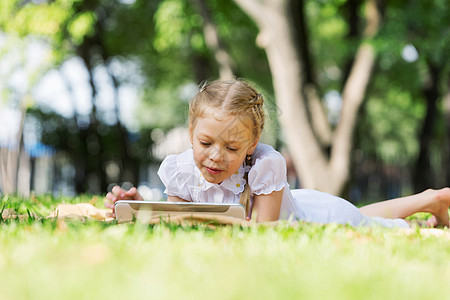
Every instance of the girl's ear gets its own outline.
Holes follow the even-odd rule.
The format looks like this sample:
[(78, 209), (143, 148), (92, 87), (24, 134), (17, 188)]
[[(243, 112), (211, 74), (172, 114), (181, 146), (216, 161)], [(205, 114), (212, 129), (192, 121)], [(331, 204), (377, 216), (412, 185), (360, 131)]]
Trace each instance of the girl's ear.
[(189, 139), (192, 147), (193, 143), (193, 125), (192, 127), (190, 123), (189, 126)]
[(247, 154), (247, 155), (251, 155), (254, 151), (259, 141), (259, 137), (255, 139), (253, 143), (253, 145), (252, 143), (248, 149)]

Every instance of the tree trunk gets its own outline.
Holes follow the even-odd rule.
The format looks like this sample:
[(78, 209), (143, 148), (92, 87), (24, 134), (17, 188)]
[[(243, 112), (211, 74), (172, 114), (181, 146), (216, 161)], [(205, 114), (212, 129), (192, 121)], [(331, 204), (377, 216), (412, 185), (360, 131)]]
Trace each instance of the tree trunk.
[(419, 154), (414, 168), (413, 179), (414, 192), (420, 192), (428, 188), (436, 186), (430, 162), (430, 144), (437, 113), (437, 102), (439, 95), (438, 86), (440, 69), (433, 67), (430, 63), (428, 64), (429, 70), (429, 78), (424, 91), (425, 98), (427, 103), (426, 106), (426, 113), (420, 134), (419, 135)]
[(308, 117), (309, 117), (315, 135), (321, 147), (328, 156), (331, 143), (332, 134), (324, 107), (320, 99), (317, 88), (313, 65), (313, 61), (310, 53), (309, 46), (310, 42), (308, 32), (304, 5), (306, 1), (292, 1), (287, 4), (289, 5), (288, 10), (290, 12), (293, 26), (293, 32), (299, 53), (301, 55), (303, 79), (304, 82), (303, 95), (307, 102)]
[(79, 54), (83, 61), (89, 76), (89, 82), (91, 89), (91, 94), (92, 110), (90, 113), (90, 124), (86, 131), (87, 149), (88, 156), (87, 161), (85, 179), (86, 184), (87, 182), (93, 175), (99, 180), (99, 186), (90, 185), (91, 189), (87, 192), (94, 193), (99, 193), (107, 189), (106, 178), (106, 174), (104, 166), (103, 155), (104, 150), (98, 133), (99, 121), (97, 117), (97, 88), (95, 84), (93, 71), (94, 67), (91, 63), (91, 57), (89, 54), (89, 49), (91, 45), (88, 43), (80, 47)]
[(217, 63), (219, 67), (219, 75), (221, 79), (230, 79), (234, 77), (233, 69), (234, 64), (232, 59), (225, 48), (219, 36), (216, 24), (212, 20), (211, 13), (206, 4), (204, 0), (191, 0), (192, 3), (202, 17), (203, 21), (203, 27), (205, 42), (207, 46), (213, 54)]
[(3, 194), (11, 194), (15, 192), (14, 185), (15, 187), (15, 183), (14, 179), (16, 178), (15, 170), (16, 170), (14, 166), (16, 165), (18, 154), (18, 149), (2, 148), (0, 150), (1, 158), (0, 164), (1, 174), (1, 184), (0, 189)]
[[(352, 137), (358, 110), (362, 102), (375, 60), (375, 54), (371, 45), (363, 42), (358, 49), (350, 75), (342, 93), (343, 101), (342, 115), (333, 137), (330, 158), (324, 153), (308, 118), (305, 95), (305, 76), (300, 53), (293, 31), (294, 25), (289, 11), (290, 7), (290, 1), (275, 1), (235, 0), (240, 7), (250, 16), (254, 19), (260, 30), (257, 42), (266, 52), (272, 74), (274, 90), (280, 112), (280, 122), (286, 139), (286, 143), (291, 154), (303, 187), (316, 189), (335, 194), (341, 194), (349, 176), (350, 155), (352, 147)], [(364, 38), (372, 38), (378, 30), (380, 17), (374, 1), (368, 1), (366, 8), (367, 23), (364, 34)]]
[(449, 83), (448, 81), (446, 89), (447, 88), (444, 98), (444, 107), (445, 129), (445, 147), (443, 157), (443, 161), (444, 163), (442, 169), (443, 167), (444, 175), (444, 181), (446, 185), (450, 185), (450, 81)]
[(0, 189), (4, 194), (10, 194), (17, 193), (17, 188), (19, 169), (20, 164), (19, 159), (21, 152), (24, 151), (23, 142), (23, 131), (26, 113), (26, 109), (19, 103), (20, 109), (20, 118), (19, 129), (16, 135), (16, 141), (17, 145), (8, 145), (8, 148), (1, 148), (0, 157), (1, 182)]
[(76, 194), (80, 194), (86, 192), (85, 177), (86, 179), (86, 159), (87, 155), (86, 134), (85, 129), (79, 127), (79, 114), (76, 106), (77, 100), (75, 97), (73, 89), (71, 84), (64, 72), (60, 68), (60, 74), (63, 81), (68, 92), (69, 97), (73, 108), (74, 113), (71, 121), (73, 122), (74, 126), (78, 129), (77, 136), (79, 143), (74, 145), (67, 143), (67, 150), (74, 166), (75, 171), (74, 180), (74, 186)]
[(211, 66), (211, 62), (204, 56), (197, 54), (199, 53), (194, 53), (192, 58), (192, 62), (194, 71), (194, 77), (196, 81), (197, 84), (200, 84), (206, 80), (204, 79), (211, 78), (213, 75), (213, 67)]
[[(359, 12), (363, 1), (361, 0), (348, 0), (344, 5), (345, 15), (348, 22), (348, 31), (346, 39), (352, 41), (357, 41), (361, 34), (360, 30), (361, 26), (361, 20)], [(344, 64), (343, 69), (342, 81), (344, 85), (347, 80), (351, 70), (351, 68), (354, 62), (354, 52), (357, 51), (352, 49), (352, 56), (349, 56)]]
[(119, 82), (113, 73), (111, 69), (110, 64), (107, 57), (103, 57), (103, 61), (114, 88), (114, 103), (115, 107), (114, 109), (116, 116), (117, 124), (116, 122), (117, 138), (117, 146), (119, 157), (119, 163), (120, 173), (119, 177), (121, 182), (129, 181), (134, 184), (137, 184), (138, 176), (138, 168), (137, 163), (130, 155), (127, 150), (129, 142), (128, 137), (128, 131), (123, 125), (120, 118), (120, 108), (119, 89), (120, 87)]

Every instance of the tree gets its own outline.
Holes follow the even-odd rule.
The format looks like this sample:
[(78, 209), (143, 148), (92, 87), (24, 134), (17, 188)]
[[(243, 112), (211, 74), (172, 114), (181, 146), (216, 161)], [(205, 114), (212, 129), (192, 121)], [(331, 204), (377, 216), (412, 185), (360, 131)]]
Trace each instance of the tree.
[[(450, 14), (447, 4), (439, 1), (420, 1), (418, 2), (408, 3), (408, 13), (396, 7), (400, 16), (406, 19), (407, 25), (406, 32), (411, 38), (410, 42), (417, 48), (419, 57), (417, 68), (418, 72), (422, 71), (420, 88), (426, 104), (426, 111), (419, 135), (419, 153), (413, 171), (413, 181), (415, 193), (430, 187), (437, 187), (450, 184), (448, 172), (450, 165), (450, 130), (446, 127), (443, 115), (449, 113), (439, 109), (439, 104), (444, 102), (446, 95), (450, 94), (449, 83), (450, 61), (447, 56), (450, 51), (450, 31), (448, 25)], [(443, 172), (439, 174), (433, 169), (432, 162), (436, 156), (440, 156)], [(438, 152), (433, 154), (433, 142), (439, 134), (443, 135), (437, 143)], [(436, 130), (437, 125), (444, 130)]]
[[(291, 1), (270, 1), (236, 0), (240, 7), (252, 17), (260, 31), (257, 42), (266, 51), (272, 75), (275, 94), (281, 112), (280, 121), (286, 139), (286, 143), (293, 157), (295, 166), (303, 186), (337, 194), (341, 194), (349, 176), (350, 156), (352, 148), (352, 136), (356, 121), (358, 110), (362, 103), (375, 61), (375, 51), (373, 47), (368, 41), (375, 36), (380, 26), (381, 16), (379, 9), (375, 1), (367, 1), (365, 8), (366, 23), (361, 42), (356, 52), (351, 70), (342, 91), (343, 104), (341, 118), (334, 131), (331, 139), (329, 156), (324, 149), (321, 140), (326, 142), (328, 138), (322, 135), (319, 126), (315, 127), (311, 124), (321, 124), (321, 128), (326, 128), (330, 125), (324, 123), (323, 108), (316, 109), (320, 104), (314, 87), (306, 84), (303, 61), (300, 56), (301, 51), (295, 38), (293, 19), (290, 13)], [(325, 134), (330, 129), (324, 129)]]
[[(51, 37), (55, 35), (61, 25), (70, 16), (72, 1), (56, 1), (50, 4), (35, 6), (15, 0), (3, 1), (0, 4), (0, 30), (8, 35), (5, 39), (15, 41), (13, 45), (6, 43), (7, 46), (1, 51), (2, 58), (8, 60), (11, 53), (23, 53), (29, 49), (30, 45), (34, 42), (32, 38), (26, 38), (32, 36), (39, 37), (45, 40), (51, 40)], [(2, 100), (10, 106), (14, 107), (19, 112), (20, 118), (20, 125), (15, 140), (1, 150), (0, 162), (1, 168), (1, 187), (4, 193), (12, 193), (17, 191), (17, 183), (18, 169), (20, 164), (19, 157), (23, 151), (23, 138), (22, 134), (24, 121), (27, 108), (34, 104), (31, 94), (31, 90), (40, 78), (39, 75), (49, 69), (57, 59), (57, 55), (53, 55), (48, 59), (42, 59), (36, 67), (36, 62), (30, 63), (25, 61), (13, 66), (6, 77), (1, 79), (5, 84), (0, 86), (0, 91), (4, 96)], [(10, 85), (10, 79), (15, 72), (25, 70), (28, 76), (19, 89)], [(32, 66), (27, 68), (27, 64)]]
[[(98, 1), (54, 1), (38, 3), (15, 1), (2, 1), (0, 24), (2, 31), (25, 38), (30, 37), (37, 37), (48, 43), (53, 51), (52, 60), (47, 67), (59, 68), (64, 61), (74, 57), (80, 57), (89, 75), (92, 107), (87, 126), (76, 110), (70, 124), (76, 127), (77, 143), (67, 144), (76, 170), (75, 183), (77, 193), (105, 191), (107, 186), (106, 167), (109, 162), (116, 162), (120, 169), (119, 181), (127, 181), (136, 182), (138, 173), (136, 160), (137, 154), (133, 152), (133, 142), (129, 140), (130, 134), (121, 122), (119, 102), (119, 87), (126, 80), (116, 73), (112, 65), (120, 63), (140, 54), (153, 28), (151, 20), (158, 2), (137, 1), (132, 5), (117, 1), (106, 2)], [(115, 126), (112, 130), (115, 134), (105, 139), (103, 132), (108, 127), (98, 107), (98, 79), (94, 73), (100, 68), (104, 68), (113, 88)], [(72, 86), (66, 79), (66, 86), (75, 103)], [(122, 20), (128, 20), (131, 25), (122, 27), (118, 26)], [(100, 183), (98, 187), (89, 183), (94, 176)], [(7, 174), (1, 178), (14, 178), (14, 174)], [(44, 71), (40, 70), (40, 75), (35, 78), (40, 79)], [(88, 186), (94, 187), (88, 191)], [(10, 162), (18, 161), (13, 158)], [(11, 173), (14, 168), (9, 168)], [(23, 115), (25, 120), (25, 108)]]
[[(448, 24), (449, 12), (448, 5), (441, 1), (391, 1), (386, 8), (386, 21), (375, 40), (375, 46), (381, 57), (376, 69), (373, 82), (368, 92), (372, 97), (371, 101), (383, 101), (394, 113), (400, 107), (403, 114), (396, 113), (396, 124), (404, 117), (403, 126), (396, 125), (384, 139), (396, 139), (404, 144), (397, 159), (403, 165), (409, 165), (411, 177), (414, 192), (418, 192), (431, 187), (438, 188), (449, 184), (447, 168), (450, 162), (448, 146), (449, 132), (445, 124), (446, 107), (444, 103), (446, 96), (449, 92), (448, 85), (448, 78), (450, 63), (448, 56), (450, 49), (450, 38)], [(414, 151), (408, 150), (410, 142), (398, 137), (403, 132), (408, 132), (414, 139)], [(387, 113), (378, 123), (383, 123), (390, 117)], [(411, 124), (411, 118), (416, 120)], [(412, 126), (415, 132), (410, 132)], [(372, 143), (371, 147), (377, 146)]]
[[(284, 0), (236, 0), (232, 2), (195, 0), (75, 1), (56, 0), (36, 2), (4, 1), (0, 10), (0, 29), (21, 36), (36, 36), (48, 42), (53, 50), (53, 66), (57, 69), (65, 60), (75, 57), (81, 58), (90, 79), (92, 109), (88, 126), (79, 126), (86, 117), (75, 113), (70, 123), (77, 128), (79, 149), (73, 155), (77, 170), (77, 191), (86, 191), (88, 174), (95, 173), (102, 183), (96, 191), (103, 191), (108, 178), (104, 173), (106, 164), (113, 162), (120, 167), (121, 180), (137, 181), (136, 159), (132, 147), (134, 135), (127, 131), (120, 117), (120, 88), (131, 81), (135, 82), (143, 103), (137, 113), (142, 129), (157, 127), (166, 129), (185, 124), (187, 100), (197, 84), (208, 79), (233, 77), (248, 78), (264, 92), (270, 112), (276, 106), (285, 141), (293, 157), (302, 187), (310, 187), (341, 195), (351, 175), (352, 152), (356, 146), (383, 163), (387, 162), (385, 153), (392, 153), (411, 169), (412, 158), (420, 157), (417, 170), (433, 169), (431, 179), (444, 171), (436, 172), (437, 157), (444, 163), (449, 151), (437, 152), (449, 139), (445, 138), (443, 110), (440, 106), (442, 95), (448, 92), (448, 30), (445, 22), (448, 11), (442, 1), (414, 1), (398, 0), (388, 2), (373, 0), (306, 1)], [(105, 118), (103, 109), (96, 105), (99, 97), (98, 72), (103, 71), (112, 88), (112, 121)], [(330, 121), (324, 103), (331, 90), (343, 99), (338, 122)], [(420, 54), (416, 63), (405, 62), (400, 53), (406, 44), (412, 44)], [(425, 114), (424, 103), (428, 103), (428, 117), (424, 121), (420, 156), (413, 132)], [(395, 118), (395, 110), (400, 111), (401, 118)], [(105, 130), (113, 131), (114, 135), (105, 134)], [(74, 90), (67, 81), (67, 90)], [(394, 109), (385, 109), (388, 102)], [(414, 73), (426, 75), (414, 77)], [(419, 177), (418, 182), (427, 182)]]

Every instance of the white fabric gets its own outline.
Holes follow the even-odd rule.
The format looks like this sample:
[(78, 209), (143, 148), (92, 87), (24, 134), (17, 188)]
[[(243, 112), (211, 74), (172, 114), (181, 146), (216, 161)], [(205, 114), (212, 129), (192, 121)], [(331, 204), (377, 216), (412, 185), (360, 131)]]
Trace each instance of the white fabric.
[(244, 174), (244, 167), (241, 166), (237, 173), (225, 180), (220, 184), (214, 184), (210, 183), (204, 179), (200, 171), (195, 164), (193, 157), (193, 150), (190, 149), (178, 155), (169, 155), (162, 163), (158, 171), (159, 176), (166, 188), (165, 193), (171, 196), (177, 196), (185, 200), (194, 202), (239, 203), (240, 194), (244, 189), (245, 185)]
[[(367, 226), (398, 227), (410, 228), (408, 223), (401, 219), (386, 219), (363, 216), (356, 207), (346, 200), (329, 194), (313, 190), (305, 189), (290, 190), (286, 175), (286, 164), (282, 155), (270, 146), (259, 143), (253, 154), (252, 166), (248, 175), (248, 182), (252, 195), (270, 194), (274, 191), (280, 191), (284, 188), (280, 214), (280, 219), (295, 219), (318, 223), (331, 223), (348, 224), (354, 226), (362, 225)], [(192, 148), (178, 155), (168, 155), (161, 165), (158, 174), (166, 188), (165, 193), (171, 196), (177, 196), (187, 201), (200, 202), (233, 203), (239, 203), (240, 195), (244, 189), (246, 183), (243, 178), (245, 170), (242, 165), (234, 175), (219, 184), (212, 184), (205, 180), (194, 162)]]

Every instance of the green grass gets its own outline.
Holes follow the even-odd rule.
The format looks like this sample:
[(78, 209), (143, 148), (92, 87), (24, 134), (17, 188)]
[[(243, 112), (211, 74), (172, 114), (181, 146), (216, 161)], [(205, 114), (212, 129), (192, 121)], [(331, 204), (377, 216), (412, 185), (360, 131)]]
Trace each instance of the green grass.
[[(301, 224), (294, 227), (282, 224), (276, 227), (257, 226), (246, 228), (228, 226), (211, 229), (206, 226), (176, 226), (172, 224), (155, 225), (102, 223), (97, 221), (59, 221), (25, 217), (24, 221), (4, 220), (0, 223), (0, 299), (372, 299), (421, 299), (433, 297), (447, 298), (450, 293), (450, 242), (448, 238), (423, 235), (418, 229), (407, 235), (401, 230), (374, 228), (353, 228), (349, 226)], [(28, 211), (48, 213), (59, 202), (87, 202), (91, 198), (59, 199), (40, 197), (27, 201), (12, 196), (8, 205), (26, 215)], [(9, 200), (3, 197), (2, 204)]]

